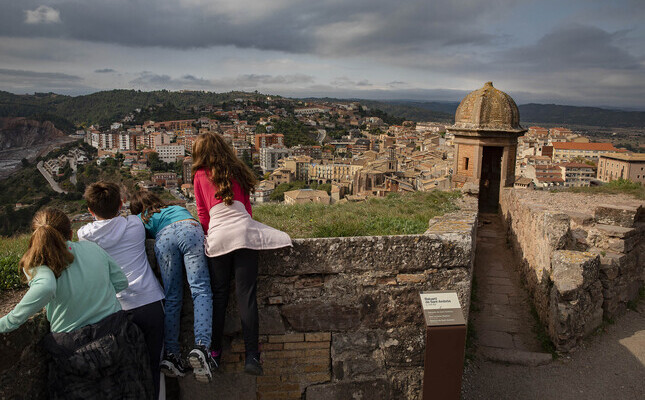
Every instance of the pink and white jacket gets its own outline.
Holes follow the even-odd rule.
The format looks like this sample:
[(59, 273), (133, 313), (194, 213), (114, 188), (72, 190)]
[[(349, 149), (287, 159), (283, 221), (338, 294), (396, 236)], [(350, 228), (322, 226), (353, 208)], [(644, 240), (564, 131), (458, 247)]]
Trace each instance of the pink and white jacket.
[(263, 224), (252, 219), (252, 211), (249, 197), (235, 180), (232, 181), (233, 197), (233, 204), (228, 206), (220, 199), (215, 197), (217, 189), (209, 179), (209, 173), (204, 169), (200, 169), (196, 172), (193, 183), (199, 220), (204, 230), (206, 238), (205, 246), (206, 256), (214, 257), (226, 254), (237, 249), (246, 248), (258, 250), (274, 249), (291, 246), (292, 242), (288, 234)]

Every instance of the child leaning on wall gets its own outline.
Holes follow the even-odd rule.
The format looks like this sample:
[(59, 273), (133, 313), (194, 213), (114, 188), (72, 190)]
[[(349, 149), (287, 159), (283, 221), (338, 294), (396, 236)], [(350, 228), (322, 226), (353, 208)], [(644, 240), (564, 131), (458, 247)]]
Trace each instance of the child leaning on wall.
[(97, 220), (78, 229), (78, 240), (92, 241), (104, 249), (117, 263), (128, 278), (129, 287), (116, 295), (123, 309), (132, 315), (132, 320), (143, 331), (146, 341), (155, 388), (155, 398), (159, 395), (160, 365), (163, 344), (164, 316), (162, 301), (164, 296), (162, 289), (149, 264), (145, 249), (146, 232), (142, 222), (139, 217), (132, 215), (125, 217), (119, 215), (123, 203), (120, 188), (117, 184), (104, 181), (99, 181), (88, 186), (84, 195), (90, 212)]
[(30, 288), (22, 299), (10, 313), (0, 319), (0, 333), (6, 333), (16, 329), (44, 307), (52, 332), (44, 337), (43, 343), (46, 350), (52, 355), (48, 376), (49, 396), (54, 399), (65, 398), (94, 398), (113, 399), (132, 398), (153, 399), (154, 392), (143, 335), (122, 310), (116, 295), (128, 288), (128, 280), (118, 265), (107, 253), (94, 243), (71, 241), (72, 233), (70, 220), (62, 211), (52, 208), (46, 208), (36, 213), (32, 223), (33, 230), (28, 249), (19, 262)]
[(194, 310), (194, 326), (195, 346), (187, 356), (197, 382), (209, 383), (212, 379), (212, 370), (219, 367), (210, 353), (212, 326), (212, 296), (208, 266), (204, 250), (204, 234), (199, 223), (186, 208), (175, 205), (168, 205), (151, 191), (134, 192), (130, 197), (130, 210), (132, 214), (137, 214), (143, 222), (147, 232), (155, 239), (155, 254), (159, 265), (165, 293), (165, 351), (161, 366), (161, 371), (169, 377), (184, 376), (186, 369), (181, 358), (179, 340), (180, 315), (183, 295), (183, 270), (185, 269), (193, 300)]

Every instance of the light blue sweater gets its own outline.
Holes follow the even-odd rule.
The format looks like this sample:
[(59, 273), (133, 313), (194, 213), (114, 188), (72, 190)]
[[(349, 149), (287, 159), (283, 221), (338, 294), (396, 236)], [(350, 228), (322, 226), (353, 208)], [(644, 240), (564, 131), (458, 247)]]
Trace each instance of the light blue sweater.
[(69, 332), (81, 327), (95, 323), (122, 309), (115, 294), (128, 287), (128, 281), (121, 269), (107, 253), (96, 244), (89, 242), (74, 242), (68, 241), (67, 245), (75, 260), (61, 273), (57, 280), (52, 270), (46, 266), (36, 267), (32, 278), (29, 283), (30, 288), (22, 299), (10, 313), (0, 319), (0, 333), (8, 332), (16, 329), (44, 307), (53, 332)]

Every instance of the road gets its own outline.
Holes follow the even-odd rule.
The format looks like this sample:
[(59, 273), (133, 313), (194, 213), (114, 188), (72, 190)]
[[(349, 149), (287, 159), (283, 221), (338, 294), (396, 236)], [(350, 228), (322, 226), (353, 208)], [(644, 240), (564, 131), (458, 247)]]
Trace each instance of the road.
[(53, 190), (59, 193), (68, 193), (67, 191), (63, 190), (47, 171), (45, 169), (43, 165), (43, 161), (41, 161), (37, 164), (37, 168), (43, 176), (48, 182)]
[(70, 182), (75, 185), (77, 184), (77, 164), (75, 159), (70, 159), (70, 166), (73, 172), (70, 178)]

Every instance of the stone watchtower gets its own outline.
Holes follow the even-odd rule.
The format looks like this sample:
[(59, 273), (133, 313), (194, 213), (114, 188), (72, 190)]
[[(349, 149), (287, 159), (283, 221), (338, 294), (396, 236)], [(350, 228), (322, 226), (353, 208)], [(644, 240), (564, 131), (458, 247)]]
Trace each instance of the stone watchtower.
[(454, 134), (455, 154), (452, 181), (453, 187), (473, 186), (479, 189), (479, 211), (496, 212), (498, 203), (500, 187), (512, 186), (514, 182), (517, 142), (518, 137), (527, 131), (520, 126), (519, 110), (513, 99), (505, 93), (493, 87), (492, 82), (487, 82), (483, 88), (473, 91), (462, 100), (456, 111), (454, 125), (447, 127), (447, 131)]

